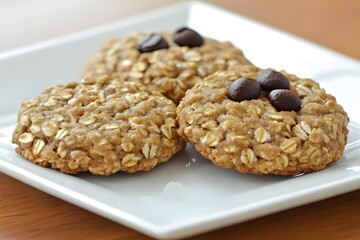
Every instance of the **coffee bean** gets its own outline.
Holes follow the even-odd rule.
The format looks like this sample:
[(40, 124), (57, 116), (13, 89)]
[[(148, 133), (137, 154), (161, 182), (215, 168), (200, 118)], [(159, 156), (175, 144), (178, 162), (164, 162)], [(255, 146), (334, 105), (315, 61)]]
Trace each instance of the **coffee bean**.
[(296, 111), (300, 110), (301, 106), (301, 101), (298, 95), (289, 90), (281, 89), (278, 89), (271, 91), (268, 96), (269, 100), (273, 107), (274, 107), (279, 111)]
[(269, 92), (275, 89), (290, 89), (290, 84), (288, 80), (282, 73), (275, 71), (267, 70), (263, 70), (265, 71), (260, 72), (257, 77), (256, 79), (260, 84), (263, 90)]
[(235, 80), (230, 86), (228, 90), (228, 98), (232, 100), (238, 102), (245, 100), (257, 99), (260, 95), (261, 91), (261, 87), (259, 83), (256, 80), (248, 78), (241, 78), (236, 80)]
[(175, 32), (173, 36), (173, 41), (180, 46), (187, 46), (191, 48), (196, 47), (203, 45), (204, 41), (202, 37), (195, 31), (191, 29), (186, 27), (182, 27), (176, 31)]
[(137, 45), (137, 49), (142, 53), (148, 52), (152, 52), (160, 49), (164, 49), (169, 47), (169, 46), (165, 39), (159, 34), (155, 33), (151, 33), (151, 34), (146, 35), (141, 39), (139, 41)]

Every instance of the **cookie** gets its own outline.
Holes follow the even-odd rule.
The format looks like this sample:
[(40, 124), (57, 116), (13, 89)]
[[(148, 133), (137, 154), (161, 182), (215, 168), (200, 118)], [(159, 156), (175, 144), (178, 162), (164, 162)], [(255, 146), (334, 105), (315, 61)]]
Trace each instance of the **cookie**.
[[(253, 66), (241, 66), (229, 71), (221, 71), (209, 76), (189, 90), (177, 108), (177, 119), (180, 126), (178, 133), (187, 141), (191, 142), (203, 156), (222, 168), (233, 168), (242, 173), (292, 175), (320, 170), (341, 158), (346, 144), (348, 132), (347, 125), (349, 120), (346, 113), (333, 96), (327, 93), (313, 80), (299, 78), (283, 71), (279, 72), (271, 69), (263, 70)], [(239, 94), (244, 89), (252, 94)], [(279, 78), (287, 78), (289, 85), (284, 81)], [(261, 89), (260, 94), (257, 89), (259, 84)], [(245, 83), (253, 80), (251, 84)], [(239, 83), (234, 83), (246, 78)]]
[(170, 100), (158, 93), (151, 94), (145, 86), (134, 82), (113, 81), (108, 75), (83, 82), (54, 86), (47, 89), (40, 95), (24, 101), (19, 112), (17, 122), (12, 141), (18, 145), (15, 152), (41, 166), (55, 168), (65, 173), (72, 174), (88, 171), (94, 174), (107, 175), (122, 171), (129, 172), (148, 171), (160, 163), (165, 162), (185, 147), (185, 143), (176, 132), (178, 126), (176, 120), (176, 105)]
[(117, 78), (128, 81), (138, 81), (159, 91), (165, 96), (171, 99), (178, 104), (185, 92), (201, 79), (219, 70), (225, 70), (233, 66), (241, 64), (251, 64), (244, 56), (243, 52), (235, 47), (229, 42), (221, 42), (200, 36), (197, 32), (188, 28), (182, 28), (173, 33), (168, 32), (154, 33), (145, 33), (141, 32), (132, 34), (126, 37), (107, 41), (99, 51), (91, 57), (86, 66), (81, 77), (86, 78), (104, 74), (110, 74), (113, 78)]

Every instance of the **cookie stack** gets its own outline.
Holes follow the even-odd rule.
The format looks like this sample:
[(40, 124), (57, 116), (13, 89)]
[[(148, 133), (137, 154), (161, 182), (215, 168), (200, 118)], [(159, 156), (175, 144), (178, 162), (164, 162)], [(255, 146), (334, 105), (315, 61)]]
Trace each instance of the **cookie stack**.
[(243, 52), (228, 42), (220, 42), (202, 36), (194, 30), (184, 27), (172, 33), (167, 32), (135, 33), (124, 38), (109, 40), (88, 62), (83, 72), (81, 81), (50, 87), (37, 97), (26, 100), (22, 103), (13, 137), (17, 153), (39, 165), (54, 168), (69, 174), (88, 171), (94, 174), (108, 175), (121, 171), (129, 172), (148, 171), (160, 163), (168, 161), (174, 155), (183, 150), (187, 141), (194, 145), (197, 151), (220, 167), (233, 168), (242, 173), (290, 175), (320, 170), (341, 158), (347, 139), (347, 114), (333, 96), (329, 95), (313, 80), (300, 78), (282, 71), (256, 68), (244, 56)]

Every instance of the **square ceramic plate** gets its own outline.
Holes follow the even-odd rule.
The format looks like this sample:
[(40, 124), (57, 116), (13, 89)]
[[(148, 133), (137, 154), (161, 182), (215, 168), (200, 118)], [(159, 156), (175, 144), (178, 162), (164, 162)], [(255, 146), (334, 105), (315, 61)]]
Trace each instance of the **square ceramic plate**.
[[(181, 238), (229, 225), (360, 188), (360, 127), (354, 122), (359, 122), (360, 117), (356, 110), (360, 102), (359, 98), (355, 98), (360, 81), (360, 63), (342, 55), (264, 25), (204, 3), (193, 2), (173, 6), (99, 28), (36, 45), (31, 47), (0, 55), (0, 71), (1, 75), (0, 88), (0, 170), (9, 175), (43, 191), (156, 238)], [(57, 83), (64, 83), (77, 79), (86, 59), (109, 37), (126, 35), (134, 31), (154, 29), (172, 30), (183, 25), (187, 25), (198, 30), (201, 34), (220, 40), (229, 40), (241, 48), (252, 62), (261, 67), (283, 68), (300, 76), (312, 77), (319, 81), (322, 86), (335, 95), (348, 112), (352, 121), (349, 126), (349, 140), (343, 159), (322, 171), (297, 177), (257, 176), (239, 174), (233, 170), (220, 169), (197, 154), (191, 146), (167, 163), (159, 166), (147, 173), (126, 174), (122, 173), (107, 177), (95, 176), (86, 173), (75, 176), (66, 175), (54, 170), (39, 167), (20, 157), (14, 151), (14, 147), (10, 142), (18, 108), (23, 99), (37, 95), (44, 87)]]

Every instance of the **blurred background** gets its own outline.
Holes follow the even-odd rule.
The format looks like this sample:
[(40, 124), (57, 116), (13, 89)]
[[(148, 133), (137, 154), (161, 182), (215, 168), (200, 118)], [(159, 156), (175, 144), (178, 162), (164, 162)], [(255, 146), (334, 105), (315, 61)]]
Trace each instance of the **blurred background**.
[[(176, 0), (82, 0), (0, 0), (0, 53), (60, 36), (76, 32), (125, 18), (149, 10), (184, 1)], [(360, 0), (271, 0), (209, 0), (204, 2), (211, 3), (257, 20), (318, 43), (356, 58), (360, 60)], [(236, 26), (227, 26), (233, 28), (236, 32)]]

